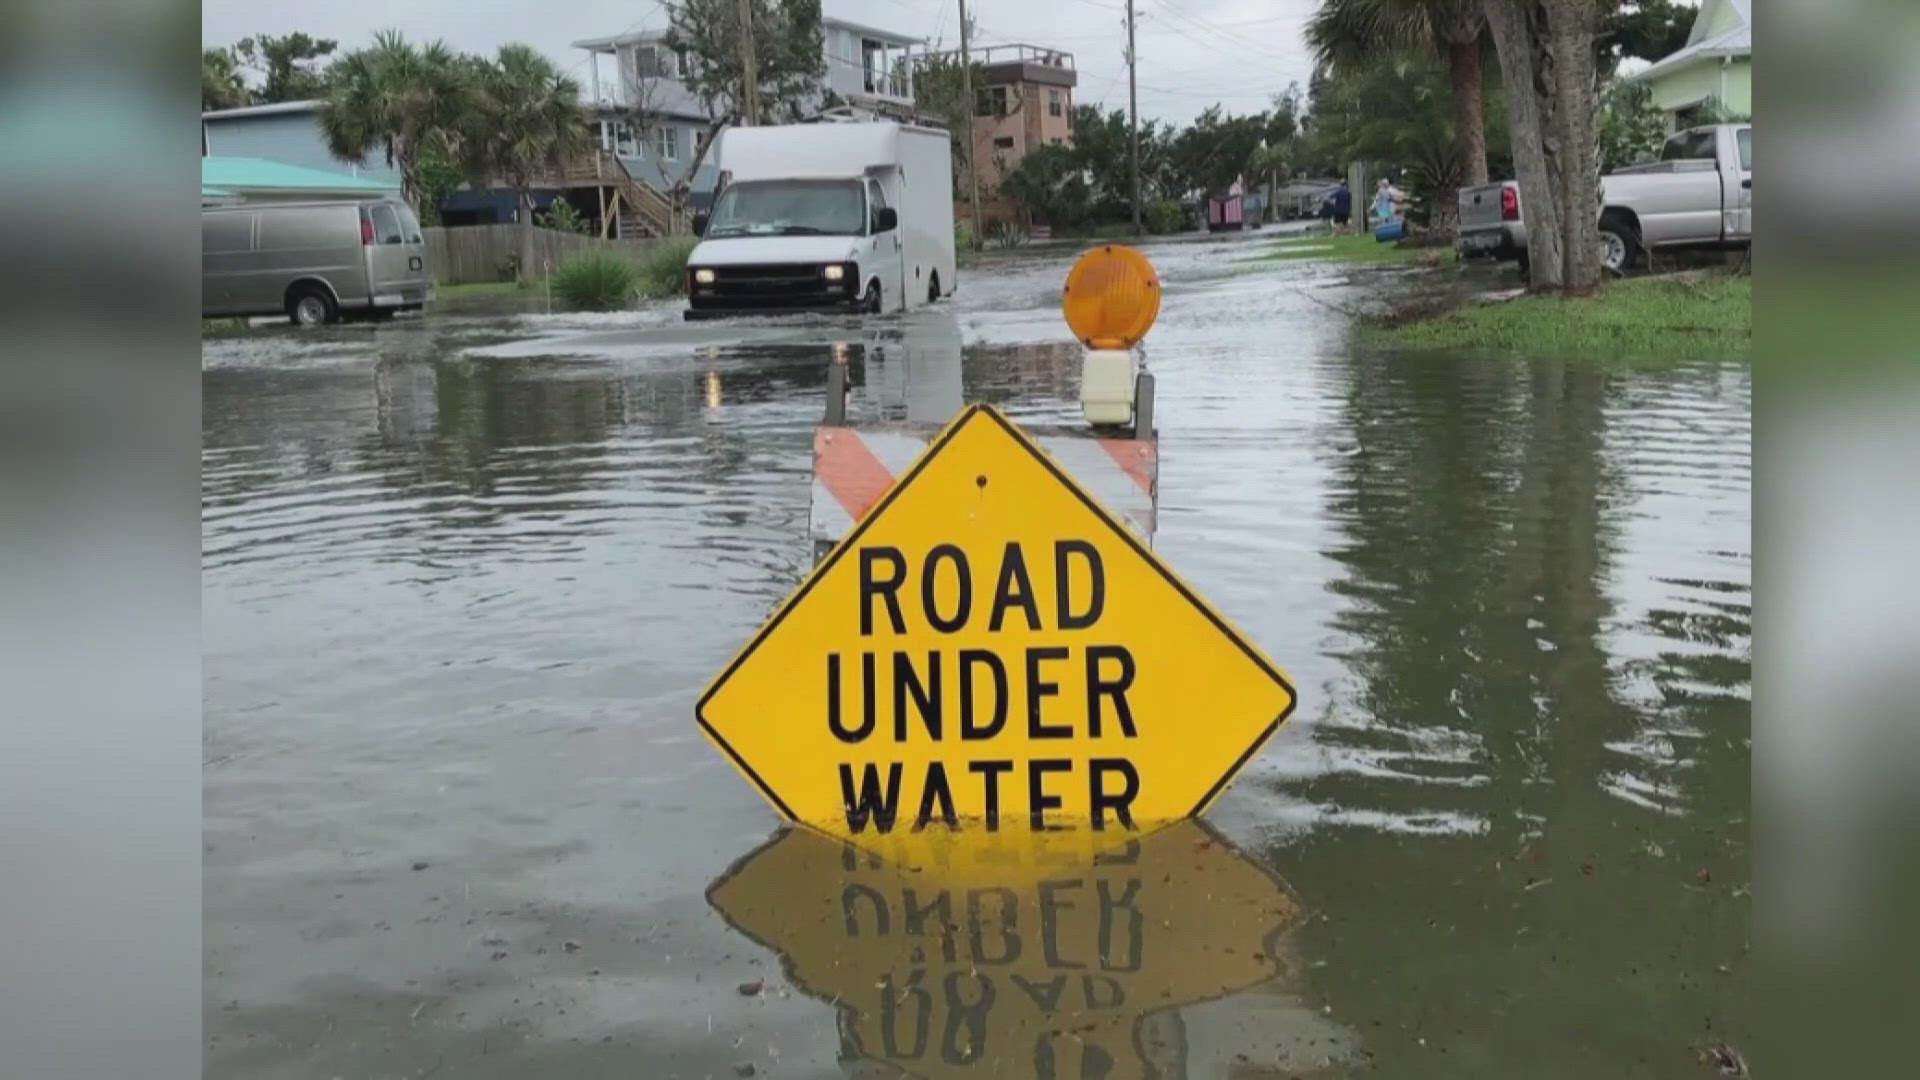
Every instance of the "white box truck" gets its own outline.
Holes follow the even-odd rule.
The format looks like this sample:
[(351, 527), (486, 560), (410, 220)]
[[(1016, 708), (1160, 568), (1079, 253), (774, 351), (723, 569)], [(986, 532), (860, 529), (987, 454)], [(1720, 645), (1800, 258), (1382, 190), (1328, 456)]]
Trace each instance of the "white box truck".
[(951, 295), (956, 285), (950, 140), (947, 131), (893, 122), (823, 122), (807, 124), (734, 128), (721, 133), (715, 149), (719, 183), (711, 214), (696, 216), (693, 227), (703, 237), (688, 261), (688, 319), (793, 311), (898, 312)]

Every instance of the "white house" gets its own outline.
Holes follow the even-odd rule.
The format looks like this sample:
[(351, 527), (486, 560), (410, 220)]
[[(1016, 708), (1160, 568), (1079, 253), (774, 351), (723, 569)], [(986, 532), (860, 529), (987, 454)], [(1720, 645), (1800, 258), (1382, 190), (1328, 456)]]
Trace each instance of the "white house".
[[(590, 54), (586, 96), (597, 114), (602, 147), (621, 159), (631, 177), (662, 190), (686, 181), (698, 206), (704, 206), (717, 178), (711, 160), (703, 160), (698, 170), (688, 174), (698, 139), (709, 123), (706, 107), (683, 82), (682, 60), (664, 45), (664, 30), (646, 30), (572, 43)], [(896, 114), (912, 111), (911, 58), (925, 40), (824, 15), (822, 25), (826, 72), (821, 87), (823, 101), (829, 91), (856, 110)], [(647, 131), (634, 130), (634, 115), (648, 116)]]

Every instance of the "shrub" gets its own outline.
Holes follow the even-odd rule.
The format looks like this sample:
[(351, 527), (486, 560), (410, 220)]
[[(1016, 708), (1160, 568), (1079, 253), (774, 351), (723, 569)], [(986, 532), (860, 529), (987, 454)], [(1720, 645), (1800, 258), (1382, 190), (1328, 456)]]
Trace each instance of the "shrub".
[(996, 221), (988, 224), (986, 231), (986, 246), (1001, 249), (1010, 249), (1025, 244), (1029, 237), (1027, 230), (1013, 222), (1005, 221)]
[(980, 246), (979, 239), (975, 234), (971, 222), (965, 219), (960, 219), (955, 222), (954, 230), (955, 246), (957, 252), (969, 252), (978, 250)]
[(1644, 82), (1616, 80), (1602, 93), (1598, 121), (1602, 169), (1609, 171), (1656, 159), (1666, 139), (1666, 115), (1653, 100), (1651, 87)]
[(636, 293), (641, 274), (632, 265), (615, 255), (600, 253), (589, 253), (567, 260), (553, 274), (550, 282), (553, 292), (570, 305), (583, 310), (600, 311), (618, 310), (627, 306)]
[(698, 237), (671, 237), (659, 241), (647, 253), (638, 269), (636, 285), (640, 296), (653, 299), (684, 295), (686, 288), (686, 268), (690, 254), (699, 241)]
[(1155, 234), (1167, 234), (1183, 231), (1185, 223), (1185, 215), (1179, 203), (1173, 200), (1157, 200), (1147, 205), (1144, 210), (1144, 224), (1149, 232)]
[(577, 235), (586, 235), (590, 232), (588, 223), (566, 197), (556, 197), (545, 214), (543, 224), (548, 228)]

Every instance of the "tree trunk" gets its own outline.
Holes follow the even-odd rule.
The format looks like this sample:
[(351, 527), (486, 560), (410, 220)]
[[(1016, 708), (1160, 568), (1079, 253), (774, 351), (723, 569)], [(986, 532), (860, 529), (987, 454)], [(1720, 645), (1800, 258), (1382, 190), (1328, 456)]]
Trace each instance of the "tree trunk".
[(1356, 233), (1363, 233), (1367, 231), (1367, 208), (1370, 202), (1366, 185), (1367, 176), (1364, 163), (1354, 162), (1349, 164), (1349, 184), (1350, 200), (1349, 223)]
[(523, 282), (532, 280), (534, 236), (533, 231), (533, 202), (530, 190), (517, 188), (516, 194), (519, 204), (519, 277)]
[(1463, 185), (1486, 184), (1489, 180), (1480, 46), (1477, 37), (1468, 40), (1448, 42), (1447, 49), (1451, 87), (1454, 99), (1457, 139)]
[(389, 138), (387, 151), (388, 162), (400, 175), (402, 199), (419, 212), (420, 206), (415, 157), (407, 143), (399, 139)]
[(676, 211), (685, 211), (691, 198), (691, 183), (720, 132), (736, 118), (730, 113), (711, 121), (705, 131), (696, 137), (693, 155), (681, 179), (673, 184), (669, 194)]
[(1543, 77), (1542, 53), (1535, 43), (1544, 30), (1544, 14), (1538, 0), (1484, 0), (1483, 6), (1494, 40), (1508, 95), (1510, 140), (1520, 191), (1522, 217), (1527, 227), (1531, 286), (1534, 291), (1555, 291), (1563, 287), (1561, 223), (1557, 207), (1556, 161), (1552, 143), (1555, 94), (1553, 81)]
[(1571, 293), (1590, 293), (1599, 286), (1602, 273), (1598, 218), (1601, 209), (1596, 114), (1597, 98), (1593, 41), (1598, 28), (1598, 10), (1592, 0), (1546, 0), (1556, 97), (1558, 101), (1555, 121), (1561, 158), (1559, 176), (1564, 288)]
[(1428, 230), (1434, 237), (1457, 237), (1459, 230), (1459, 201), (1456, 191), (1435, 192), (1430, 201)]

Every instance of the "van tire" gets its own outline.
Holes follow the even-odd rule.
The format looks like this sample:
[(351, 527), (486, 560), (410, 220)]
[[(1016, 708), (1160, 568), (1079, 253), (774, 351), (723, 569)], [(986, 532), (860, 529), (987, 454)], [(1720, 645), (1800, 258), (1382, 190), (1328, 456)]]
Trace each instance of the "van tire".
[(881, 284), (876, 279), (869, 284), (863, 297), (862, 308), (865, 313), (872, 314), (880, 314), (884, 309), (884, 298)]
[(929, 284), (928, 303), (937, 303), (941, 298), (941, 293), (939, 279), (936, 271), (929, 275)]
[(316, 284), (304, 283), (289, 288), (286, 300), (286, 309), (290, 319), (297, 326), (315, 326), (337, 322), (339, 318), (338, 307), (328, 290)]

